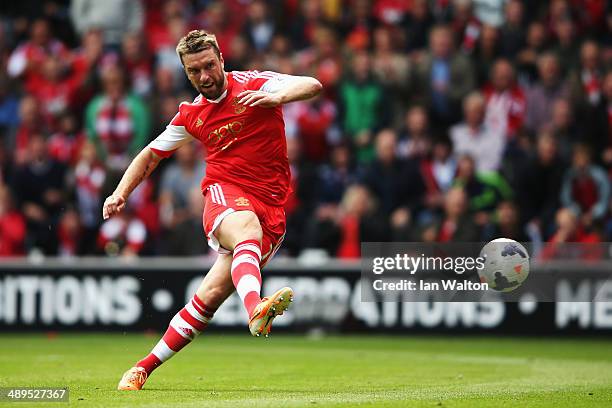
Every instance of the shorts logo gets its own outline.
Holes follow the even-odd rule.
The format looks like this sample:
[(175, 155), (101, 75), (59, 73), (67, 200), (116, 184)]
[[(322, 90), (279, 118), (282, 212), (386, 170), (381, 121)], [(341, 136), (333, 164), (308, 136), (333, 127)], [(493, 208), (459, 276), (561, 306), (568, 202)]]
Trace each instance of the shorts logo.
[(250, 204), (249, 200), (243, 197), (238, 197), (240, 198), (235, 199), (236, 206), (249, 206)]
[(246, 106), (242, 105), (243, 104), (238, 104), (238, 99), (236, 96), (232, 101), (232, 105), (234, 109), (235, 114), (239, 114), (243, 113), (246, 109)]

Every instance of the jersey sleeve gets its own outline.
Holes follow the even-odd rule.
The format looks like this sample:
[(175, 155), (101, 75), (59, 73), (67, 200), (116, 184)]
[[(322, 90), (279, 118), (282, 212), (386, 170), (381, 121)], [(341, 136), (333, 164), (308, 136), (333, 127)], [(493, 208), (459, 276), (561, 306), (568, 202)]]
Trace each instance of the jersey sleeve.
[(184, 120), (181, 115), (180, 110), (171, 121), (164, 131), (151, 142), (149, 143), (148, 147), (158, 156), (166, 158), (170, 156), (179, 148), (185, 144), (195, 140), (186, 130)]
[(253, 71), (252, 77), (248, 84), (247, 89), (252, 90), (259, 90), (272, 93), (280, 90), (284, 88), (289, 84), (297, 79), (297, 77), (291, 75), (283, 74), (271, 71), (267, 71), (259, 72)]

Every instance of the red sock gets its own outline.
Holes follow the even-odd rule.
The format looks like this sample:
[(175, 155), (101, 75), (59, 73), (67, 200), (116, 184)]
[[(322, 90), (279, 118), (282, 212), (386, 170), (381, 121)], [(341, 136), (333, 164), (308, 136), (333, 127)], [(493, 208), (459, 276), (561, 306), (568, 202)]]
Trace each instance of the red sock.
[(215, 309), (209, 308), (195, 294), (189, 303), (173, 317), (168, 328), (162, 338), (153, 349), (150, 354), (143, 359), (136, 363), (136, 366), (144, 368), (148, 374), (179, 351), (188, 344), (199, 334), (204, 330), (214, 315)]
[(259, 241), (255, 240), (246, 240), (235, 246), (231, 268), (231, 273), (233, 282), (240, 297), (250, 317), (256, 305), (261, 302), (260, 294), (261, 288), (261, 275), (260, 271), (261, 249)]

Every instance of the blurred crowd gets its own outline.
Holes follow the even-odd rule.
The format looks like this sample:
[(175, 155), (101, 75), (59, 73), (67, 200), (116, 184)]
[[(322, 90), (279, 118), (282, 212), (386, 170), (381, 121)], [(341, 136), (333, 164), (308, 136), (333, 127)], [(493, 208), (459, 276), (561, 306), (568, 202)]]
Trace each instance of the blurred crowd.
[(203, 28), (217, 34), (227, 71), (256, 69), (315, 76), (324, 84), (324, 92), (317, 99), (285, 105), (285, 122), (294, 193), (286, 204), (288, 227), (283, 252), (294, 257), (311, 248), (342, 258), (358, 258), (362, 241), (480, 241), (502, 236), (532, 243), (612, 241), (611, 191), (612, 155), (612, 5), (604, 0), (140, 0), (22, 0), (0, 4), (0, 256), (19, 256), (37, 252), (49, 255), (202, 255), (208, 252), (201, 224), (202, 200), (199, 183), (207, 168), (200, 145), (185, 145), (132, 194), (126, 212), (103, 223), (100, 207), (136, 153), (163, 130), (182, 102), (195, 98), (174, 49), (180, 37), (193, 28)]

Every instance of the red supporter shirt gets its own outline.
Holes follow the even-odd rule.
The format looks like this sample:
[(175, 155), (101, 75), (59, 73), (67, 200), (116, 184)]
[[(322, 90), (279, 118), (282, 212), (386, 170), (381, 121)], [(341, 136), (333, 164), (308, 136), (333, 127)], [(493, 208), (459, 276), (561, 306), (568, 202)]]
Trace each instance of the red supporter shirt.
[(282, 110), (282, 105), (273, 108), (247, 107), (237, 104), (239, 94), (245, 90), (260, 90), (270, 92), (275, 92), (287, 84), (293, 77), (268, 71), (234, 71), (227, 74), (227, 90), (216, 100), (208, 100), (200, 95), (191, 103), (181, 103), (178, 112), (164, 132), (148, 145), (158, 156), (169, 157), (176, 149), (194, 139), (203, 143), (207, 151), (207, 170), (201, 186), (203, 191), (210, 185), (219, 182), (236, 185), (268, 205), (281, 206), (285, 203), (290, 190), (290, 175)]

